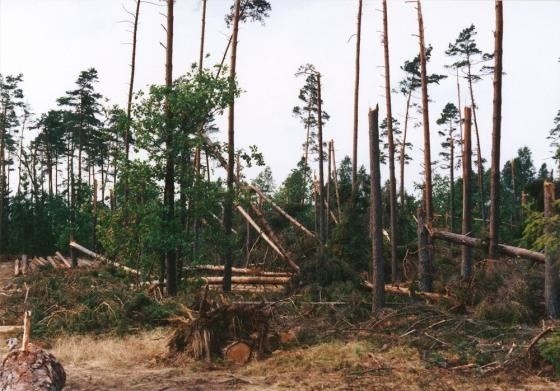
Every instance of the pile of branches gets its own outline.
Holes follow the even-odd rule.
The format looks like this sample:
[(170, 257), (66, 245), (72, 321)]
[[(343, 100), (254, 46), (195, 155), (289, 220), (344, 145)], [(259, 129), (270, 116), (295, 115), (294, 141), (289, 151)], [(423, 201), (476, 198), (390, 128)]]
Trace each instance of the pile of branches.
[(270, 332), (270, 321), (272, 313), (270, 304), (262, 303), (230, 303), (222, 299), (216, 302), (209, 302), (204, 298), (198, 312), (184, 308), (184, 312), (189, 315), (185, 318), (174, 318), (177, 326), (168, 343), (169, 353), (167, 358), (176, 361), (183, 357), (191, 359), (209, 361), (215, 358), (224, 358), (242, 364), (246, 363), (252, 358), (260, 358), (269, 354), (278, 347), (277, 335)]

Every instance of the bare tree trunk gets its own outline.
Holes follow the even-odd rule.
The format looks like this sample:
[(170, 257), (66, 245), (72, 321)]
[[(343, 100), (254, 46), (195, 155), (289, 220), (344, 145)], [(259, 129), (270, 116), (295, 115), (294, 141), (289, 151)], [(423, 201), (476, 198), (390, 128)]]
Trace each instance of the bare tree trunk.
[(199, 72), (202, 72), (203, 67), (204, 55), (205, 39), (206, 17), (207, 4), (207, 0), (202, 0), (202, 8), (201, 27), (200, 48), (199, 57), (199, 61), (198, 66)]
[(500, 153), (501, 131), (502, 82), (502, 75), (503, 69), (502, 60), (503, 48), (502, 50), (503, 38), (503, 7), (502, 0), (496, 0), (495, 4), (496, 20), (494, 63), (494, 90), (493, 113), (493, 120), (491, 170), (491, 180), (489, 236), (489, 258), (494, 259), (497, 257), (498, 251), (497, 247), (499, 242), (499, 222), (500, 200)]
[[(231, 278), (233, 262), (232, 235), (232, 229), (234, 188), (234, 174), (235, 152), (234, 142), (235, 142), (234, 118), (235, 110), (235, 102), (233, 97), (229, 105), (228, 122), (228, 155), (227, 178), (227, 191), (224, 206), (224, 212), (223, 219), (226, 243), (224, 257), (224, 269), (223, 292), (231, 292)], [(230, 83), (233, 88), (236, 75), (236, 63), (238, 39), (238, 32), (241, 4), (241, 0), (236, 0), (233, 22), (232, 45), (230, 71)]]
[[(545, 302), (547, 314), (550, 318), (557, 319), (560, 317), (560, 304), (559, 300), (560, 288), (560, 284), (559, 275), (560, 267), (559, 263), (560, 259), (560, 255), (557, 246), (546, 247), (545, 262)], [(548, 219), (552, 218), (555, 214), (554, 209), (554, 201), (555, 197), (554, 184), (545, 180), (544, 187), (544, 217)], [(546, 222), (545, 230), (548, 235), (554, 237), (555, 233), (551, 222)]]
[(318, 130), (319, 164), (319, 213), (319, 236), (322, 246), (326, 240), (326, 230), (325, 205), (324, 182), (324, 171), (323, 167), (324, 159), (323, 146), (322, 113), (321, 81), (321, 75), (317, 72), (317, 83), (318, 103), (317, 101), (318, 109)]
[(433, 220), (432, 182), (431, 152), (429, 114), (428, 104), (429, 100), (427, 86), (426, 53), (425, 47), (423, 19), (420, 0), (417, 0), (418, 23), (419, 27), (420, 57), (421, 82), (422, 100), (422, 108), (424, 135), (424, 163), (425, 185), (424, 199), (426, 216), (429, 224), (431, 224)]
[(409, 120), (409, 112), (412, 93), (412, 89), (408, 94), (407, 98), (405, 118), (403, 134), (403, 138), (401, 146), (400, 155), (400, 195), (401, 205), (404, 205), (405, 201), (405, 189), (404, 185), (406, 157), (406, 145), (407, 135)]
[(481, 219), (486, 222), (485, 198), (484, 195), (484, 173), (482, 161), (480, 138), (476, 112), (476, 105), (474, 99), (474, 94), (473, 89), (471, 72), (470, 59), (468, 61), (468, 73), (467, 75), (471, 100), (472, 110), (472, 115), (474, 122), (475, 128), (475, 132), (477, 143), (477, 172), (478, 178), (477, 178), (479, 193), (479, 208)]
[[(139, 14), (140, 10), (141, 0), (137, 0), (136, 9), (134, 16), (133, 32), (130, 79), (128, 92), (127, 111), (127, 124), (124, 138), (125, 146), (125, 164), (128, 165), (129, 159), (130, 145), (131, 137), (130, 133), (131, 125), (131, 116), (132, 102), (134, 87), (136, 60), (137, 38)], [(126, 208), (128, 201), (128, 195), (129, 191), (128, 186), (128, 170), (126, 170), (124, 188), (124, 204)], [(116, 183), (113, 184), (115, 187)]]
[[(174, 196), (175, 168), (173, 144), (172, 114), (169, 105), (169, 100), (166, 96), (165, 106), (166, 126), (167, 130), (166, 141), (166, 164), (165, 173), (164, 200), (166, 215), (166, 220), (165, 225), (170, 226), (175, 217)], [(167, 0), (167, 30), (165, 81), (168, 90), (167, 94), (171, 93), (172, 86), (173, 52), (174, 5), (174, 0)], [(176, 296), (177, 292), (177, 281), (176, 250), (171, 248), (166, 250), (165, 258), (166, 280), (167, 295)]]
[(398, 269), (397, 248), (397, 198), (396, 189), (395, 166), (395, 159), (394, 154), (395, 150), (393, 130), (390, 78), (389, 43), (388, 30), (387, 1), (383, 0), (383, 19), (384, 37), (383, 41), (384, 45), (385, 90), (386, 100), (387, 122), (389, 157), (390, 187), (390, 234), (391, 256), (391, 274), (392, 282), (400, 282), (400, 274)]
[(352, 170), (352, 205), (354, 205), (357, 192), (357, 157), (358, 135), (358, 126), (359, 94), (360, 70), (361, 31), (363, 1), (359, 0), (358, 3), (357, 28), (356, 47), (355, 70), (354, 102), (353, 138)]
[(454, 176), (454, 169), (455, 171), (454, 162), (455, 144), (455, 140), (453, 134), (453, 128), (452, 119), (450, 119), (450, 129), (449, 133), (450, 143), (450, 229), (453, 233), (455, 229), (455, 210), (454, 205), (455, 199)]
[[(459, 116), (461, 116), (462, 111), (461, 104), (461, 97), (459, 73), (459, 68), (456, 68), (456, 78), (457, 92), (458, 104), (458, 108)], [(460, 127), (460, 133), (461, 131), (460, 139), (463, 140), (462, 127)], [(460, 124), (462, 123), (461, 118), (460, 119)]]
[(328, 217), (331, 212), (331, 196), (330, 198), (331, 190), (331, 180), (332, 182), (331, 173), (331, 168), (332, 170), (331, 164), (332, 154), (331, 143), (329, 140), (328, 145), (328, 159), (327, 170), (326, 193), (326, 212), (327, 216), (325, 220), (326, 232), (326, 238), (329, 238), (329, 219)]
[(423, 205), (418, 210), (418, 228), (417, 232), (418, 236), (418, 263), (419, 285), (420, 290), (426, 292), (431, 292), (433, 289), (433, 267), (431, 257), (430, 245), (431, 239), (428, 231), (426, 227), (428, 223)]
[[(463, 152), (462, 156), (463, 178), (463, 190), (462, 231), (462, 235), (472, 236), (472, 203), (471, 180), (472, 163), (471, 158), (472, 151), (471, 140), (471, 107), (464, 107)], [(462, 246), (461, 275), (464, 280), (470, 280), (472, 277), (472, 251), (470, 247), (466, 246)]]
[(381, 189), (380, 167), (379, 164), (380, 158), (379, 139), (378, 116), (378, 107), (368, 112), (370, 147), (370, 172), (371, 178), (370, 187), (370, 232), (372, 244), (372, 283), (373, 287), (372, 292), (372, 312), (377, 313), (384, 307), (384, 285), (385, 281), (384, 272), (383, 241), (382, 209), (381, 198), (382, 198)]
[(331, 140), (332, 155), (333, 165), (333, 174), (335, 189), (336, 198), (337, 204), (338, 220), (341, 221), (341, 209), (340, 200), (339, 187), (337, 171), (334, 144), (334, 140)]

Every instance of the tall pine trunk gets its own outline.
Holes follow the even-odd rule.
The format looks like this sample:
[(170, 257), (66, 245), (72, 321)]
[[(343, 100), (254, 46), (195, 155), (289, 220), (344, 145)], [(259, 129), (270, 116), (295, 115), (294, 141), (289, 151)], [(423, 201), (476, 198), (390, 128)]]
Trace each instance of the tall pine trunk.
[(500, 154), (501, 130), (502, 82), (503, 65), (502, 60), (503, 50), (502, 46), (503, 42), (503, 7), (502, 0), (496, 0), (495, 5), (496, 22), (494, 60), (494, 83), (493, 118), (492, 147), (491, 166), (490, 201), (489, 246), (489, 259), (495, 259), (498, 254), (499, 231), (500, 191)]
[(384, 37), (383, 41), (384, 45), (385, 90), (386, 100), (388, 141), (389, 155), (390, 189), (390, 234), (391, 256), (391, 277), (393, 282), (400, 282), (400, 276), (398, 268), (397, 249), (397, 198), (396, 189), (395, 166), (395, 150), (393, 130), (392, 104), (391, 99), (390, 74), (389, 47), (387, 5), (387, 1), (383, 0), (383, 21)]
[(370, 188), (370, 231), (372, 246), (372, 283), (373, 287), (372, 302), (372, 312), (377, 313), (384, 307), (384, 287), (385, 281), (384, 272), (382, 211), (381, 195), (380, 160), (378, 114), (378, 107), (368, 112), (369, 125), (370, 159), (370, 173), (371, 177)]
[(424, 173), (425, 179), (424, 204), (428, 224), (431, 224), (433, 219), (432, 181), (431, 152), (430, 134), (429, 111), (428, 104), (429, 100), (427, 87), (426, 52), (425, 45), (423, 20), (420, 0), (417, 0), (418, 23), (419, 33), (420, 57), (421, 84), (422, 102), (422, 112), (424, 135)]
[[(131, 132), (131, 118), (132, 102), (134, 87), (136, 64), (137, 35), (138, 29), (138, 24), (141, 0), (137, 0), (135, 13), (134, 16), (133, 32), (131, 62), (131, 67), (127, 105), (127, 124), (124, 138), (125, 146), (125, 166), (126, 164), (124, 183), (124, 204), (126, 209), (128, 202), (129, 189), (128, 178), (128, 166), (130, 154)], [(116, 186), (116, 182), (115, 180), (114, 186)]]
[[(462, 234), (472, 236), (472, 203), (471, 180), (472, 165), (471, 156), (472, 152), (471, 139), (471, 107), (464, 107), (464, 114), (463, 148), (462, 155), (463, 180), (462, 193), (463, 202), (462, 209)], [(462, 246), (461, 271), (461, 275), (464, 280), (470, 280), (472, 277), (472, 249), (467, 246)]]
[(455, 183), (454, 174), (454, 164), (455, 142), (453, 134), (453, 126), (452, 119), (450, 119), (450, 129), (449, 133), (450, 145), (450, 229), (453, 233), (455, 229), (455, 210), (454, 206), (455, 202), (455, 194), (454, 181)]
[(411, 103), (412, 90), (410, 90), (407, 97), (405, 117), (403, 136), (402, 142), (400, 150), (400, 196), (401, 206), (404, 206), (405, 200), (405, 193), (404, 180), (405, 176), (406, 154), (406, 147), (409, 119), (410, 101)]
[(318, 187), (319, 193), (319, 234), (321, 245), (325, 244), (326, 240), (326, 229), (325, 206), (324, 181), (324, 165), (323, 140), (322, 117), (321, 76), (318, 72), (316, 75), (317, 79), (317, 92), (318, 96), (317, 98), (318, 118), (317, 122), (318, 130), (319, 165), (319, 183)]
[[(171, 228), (175, 216), (174, 199), (174, 171), (175, 167), (173, 145), (173, 140), (172, 115), (169, 105), (169, 98), (166, 97), (165, 105), (166, 129), (166, 154), (165, 181), (164, 191), (165, 219), (164, 225)], [(171, 94), (172, 84), (173, 54), (174, 0), (167, 0), (167, 33), (166, 54), (165, 81), (167, 89), (167, 94)], [(168, 295), (173, 296), (177, 295), (177, 282), (176, 253), (175, 249), (170, 248), (166, 250), (165, 258), (166, 286)]]
[[(555, 245), (546, 247), (545, 266), (545, 303), (547, 314), (550, 318), (557, 319), (560, 317), (560, 304), (559, 300), (560, 288), (559, 273), (560, 269), (559, 264), (559, 252)], [(554, 216), (554, 203), (555, 195), (554, 184), (545, 180), (544, 187), (544, 217), (548, 220)], [(550, 221), (546, 221), (545, 232), (552, 237), (555, 235), (553, 225)]]
[[(232, 234), (233, 216), (234, 186), (235, 140), (235, 132), (234, 128), (235, 120), (235, 101), (233, 97), (229, 105), (228, 118), (228, 155), (227, 178), (227, 191), (224, 206), (223, 220), (225, 235), (224, 271), (223, 286), (223, 292), (231, 292), (231, 278), (233, 262)], [(236, 75), (236, 65), (238, 38), (238, 34), (241, 4), (241, 0), (236, 0), (233, 21), (232, 46), (231, 53), (230, 78), (231, 88), (234, 88)]]
[(357, 191), (357, 159), (358, 131), (359, 92), (360, 72), (360, 62), (361, 40), (361, 29), (363, 1), (359, 0), (358, 4), (357, 27), (356, 47), (355, 70), (354, 100), (353, 138), (352, 170), (352, 205), (355, 204)]

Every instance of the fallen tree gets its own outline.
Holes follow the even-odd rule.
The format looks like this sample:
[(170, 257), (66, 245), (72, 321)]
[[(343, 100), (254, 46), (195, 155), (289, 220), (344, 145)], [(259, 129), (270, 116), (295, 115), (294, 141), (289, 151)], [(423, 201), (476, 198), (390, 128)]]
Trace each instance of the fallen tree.
[[(232, 273), (237, 274), (255, 276), (280, 277), (290, 277), (293, 275), (287, 272), (267, 271), (258, 270), (258, 269), (232, 267)], [(223, 272), (225, 266), (221, 265), (196, 265), (184, 267), (184, 270), (188, 270), (193, 271), (193, 270), (200, 271), (219, 272)]]
[[(414, 291), (407, 287), (387, 284), (384, 286), (385, 293), (393, 294), (402, 296), (415, 297), (423, 299), (432, 302), (444, 302), (452, 307), (456, 307), (462, 305), (457, 299), (453, 297), (448, 295), (430, 292)], [(369, 290), (373, 289), (372, 283), (368, 281), (363, 281), (363, 286)]]
[(138, 270), (128, 267), (117, 262), (112, 261), (88, 249), (73, 241), (68, 244), (72, 247), (93, 258), (101, 260), (101, 261), (114, 266), (134, 275), (140, 275), (140, 272)]
[[(468, 246), (473, 248), (486, 249), (488, 245), (486, 241), (484, 240), (466, 235), (458, 234), (432, 228), (430, 231), (432, 238), (456, 244)], [(532, 260), (543, 264), (545, 260), (545, 254), (518, 247), (502, 244), (498, 244), (498, 251), (504, 255), (520, 258)]]
[[(235, 285), (285, 285), (289, 283), (292, 277), (281, 277), (259, 276), (231, 276), (231, 283)], [(205, 276), (207, 277), (199, 277), (203, 282), (210, 285), (215, 285), (222, 284), (223, 280), (223, 277)]]

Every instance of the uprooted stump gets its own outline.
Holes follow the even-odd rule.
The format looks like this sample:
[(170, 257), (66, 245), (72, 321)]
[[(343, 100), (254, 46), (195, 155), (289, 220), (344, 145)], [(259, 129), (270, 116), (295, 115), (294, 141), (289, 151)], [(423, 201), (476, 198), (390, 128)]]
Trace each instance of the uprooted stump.
[(2, 363), (0, 370), (0, 391), (58, 391), (63, 389), (66, 381), (66, 375), (62, 366), (51, 353), (39, 348), (30, 347), (25, 351), (13, 351), (7, 354)]
[(175, 330), (168, 344), (169, 350), (168, 358), (173, 360), (182, 356), (192, 359), (209, 361), (214, 358), (221, 358), (241, 364), (245, 364), (253, 357), (260, 358), (276, 349), (275, 337), (269, 333), (271, 312), (270, 307), (263, 304), (242, 305), (238, 304), (222, 304), (216, 308), (202, 313), (191, 321), (183, 323)]

